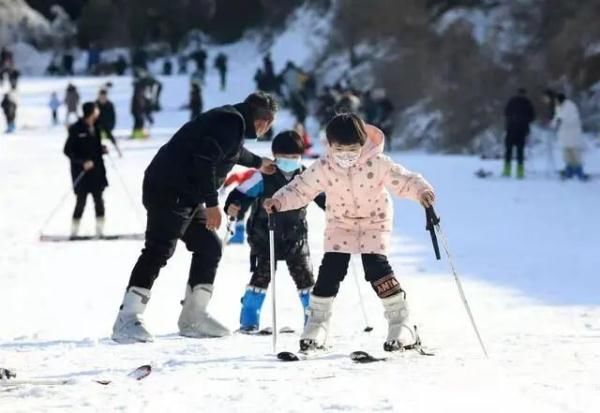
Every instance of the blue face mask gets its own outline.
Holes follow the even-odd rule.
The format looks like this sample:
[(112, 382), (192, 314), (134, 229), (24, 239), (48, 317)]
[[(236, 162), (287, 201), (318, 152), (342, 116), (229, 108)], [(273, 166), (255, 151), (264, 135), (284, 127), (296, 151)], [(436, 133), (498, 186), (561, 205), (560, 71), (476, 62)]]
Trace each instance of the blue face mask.
[(277, 158), (275, 162), (276, 162), (277, 167), (282, 171), (288, 173), (294, 172), (295, 171), (301, 167), (301, 164), (300, 159)]

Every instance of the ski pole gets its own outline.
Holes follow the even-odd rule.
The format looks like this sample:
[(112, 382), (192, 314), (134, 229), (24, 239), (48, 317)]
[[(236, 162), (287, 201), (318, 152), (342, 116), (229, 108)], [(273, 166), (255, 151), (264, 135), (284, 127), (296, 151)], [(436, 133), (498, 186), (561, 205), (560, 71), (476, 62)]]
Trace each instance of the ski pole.
[(268, 217), (269, 238), (270, 258), (270, 270), (272, 290), (272, 311), (273, 333), (273, 352), (277, 354), (277, 337), (278, 333), (277, 324), (277, 319), (276, 315), (277, 311), (276, 300), (276, 263), (274, 237), (275, 229), (276, 225), (275, 220), (275, 211), (271, 211)]
[(359, 298), (359, 301), (365, 324), (364, 332), (370, 332), (374, 329), (370, 324), (368, 318), (361, 289), (355, 262), (351, 256), (350, 260), (354, 279)]
[(72, 189), (70, 189), (64, 193), (60, 200), (44, 222), (40, 230), (40, 235), (42, 235), (47, 226), (52, 219), (56, 214), (60, 208), (64, 203), (67, 197), (70, 195), (71, 191), (75, 190), (83, 178), (87, 171), (83, 169), (78, 176), (74, 180), (72, 185)]
[[(461, 282), (459, 278), (450, 253), (449, 250), (447, 240), (441, 228), (440, 220), (432, 206), (426, 208), (426, 212), (428, 219), (428, 224), (430, 224), (434, 227), (441, 239), (443, 247), (447, 256), (452, 272), (458, 288), (458, 290), (471, 323), (479, 342), (485, 356), (489, 359), (488, 353), (481, 337), (471, 310), (466, 298)], [(438, 242), (435, 239), (434, 245)]]
[(139, 224), (142, 226), (144, 225), (144, 221), (141, 216), (139, 212), (135, 202), (120, 172), (118, 166), (117, 168), (116, 163), (108, 153), (107, 156), (113, 169), (119, 180), (123, 188), (127, 198)]

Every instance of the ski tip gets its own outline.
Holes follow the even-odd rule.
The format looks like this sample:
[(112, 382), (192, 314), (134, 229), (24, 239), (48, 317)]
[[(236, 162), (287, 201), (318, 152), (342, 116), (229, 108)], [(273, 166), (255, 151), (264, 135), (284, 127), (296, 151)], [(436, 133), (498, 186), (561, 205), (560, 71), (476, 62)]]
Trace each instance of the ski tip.
[(142, 365), (131, 372), (128, 376), (138, 381), (143, 379), (149, 375), (152, 371), (152, 366), (150, 365)]
[(294, 361), (298, 361), (301, 359), (295, 353), (286, 351), (282, 351), (284, 352), (279, 352), (277, 355), (277, 359), (282, 361), (289, 362)]
[(387, 359), (383, 358), (377, 358), (368, 353), (364, 351), (355, 351), (350, 354), (350, 356), (351, 360), (357, 363), (370, 363), (375, 362), (384, 361)]

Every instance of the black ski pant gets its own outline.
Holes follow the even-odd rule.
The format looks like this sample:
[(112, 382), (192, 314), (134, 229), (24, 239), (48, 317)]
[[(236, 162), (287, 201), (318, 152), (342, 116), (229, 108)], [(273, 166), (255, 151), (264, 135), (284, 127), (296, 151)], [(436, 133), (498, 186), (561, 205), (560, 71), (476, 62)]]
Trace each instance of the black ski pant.
[(166, 199), (152, 200), (144, 192), (144, 205), (147, 210), (147, 227), (145, 235), (145, 245), (137, 262), (134, 267), (127, 287), (134, 286), (151, 289), (161, 269), (173, 255), (176, 247), (177, 242), (180, 238), (192, 254), (188, 283), (192, 288), (199, 284), (213, 284), (222, 253), (222, 243), (216, 231), (206, 229), (205, 208), (201, 205), (194, 206), (182, 205), (178, 198), (171, 199), (165, 194)]
[[(81, 219), (87, 202), (88, 192), (82, 192), (76, 194), (76, 205), (73, 214), (73, 219)], [(105, 207), (103, 197), (103, 191), (97, 191), (92, 193), (95, 209), (95, 214), (97, 218), (101, 218), (105, 216)]]
[[(310, 255), (304, 254), (294, 254), (286, 256), (285, 260), (290, 274), (298, 290), (303, 290), (311, 288), (314, 284), (314, 279)], [(251, 255), (251, 266), (252, 276), (249, 285), (263, 289), (267, 289), (271, 280), (270, 261), (270, 257), (266, 255)]]
[[(320, 297), (331, 297), (336, 296), (339, 290), (340, 284), (346, 276), (351, 255), (346, 253), (328, 252), (324, 255), (319, 271), (318, 277), (313, 290), (313, 294)], [(384, 298), (398, 293), (402, 291), (398, 282), (394, 276), (393, 271), (385, 255), (379, 254), (362, 254), (361, 257), (366, 281), (370, 282), (373, 288), (380, 298)]]
[(133, 128), (134, 130), (143, 129), (144, 127), (144, 114), (142, 113), (136, 113), (133, 115), (134, 119), (134, 124)]
[(513, 152), (514, 148), (516, 148), (517, 154), (517, 162), (520, 166), (524, 164), (524, 151), (526, 140), (528, 133), (526, 129), (517, 128), (514, 130), (509, 129), (506, 134), (505, 145), (505, 163), (510, 164), (512, 160)]

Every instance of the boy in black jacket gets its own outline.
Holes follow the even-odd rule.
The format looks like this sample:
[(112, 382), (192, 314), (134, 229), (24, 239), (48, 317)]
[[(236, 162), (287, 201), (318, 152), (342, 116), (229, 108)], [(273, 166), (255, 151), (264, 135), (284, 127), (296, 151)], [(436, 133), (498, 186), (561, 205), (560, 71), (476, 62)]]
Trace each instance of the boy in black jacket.
[[(268, 216), (262, 205), (263, 201), (271, 196), (305, 169), (301, 163), (301, 157), (304, 152), (302, 138), (294, 131), (288, 131), (277, 134), (272, 143), (272, 151), (277, 167), (276, 174), (267, 175), (257, 171), (247, 180), (230, 193), (225, 204), (225, 210), (230, 217), (243, 216), (248, 209), (252, 207), (247, 224), (248, 241), (251, 248), (250, 256), (252, 276), (242, 300), (242, 307), (240, 317), (240, 331), (250, 333), (258, 330), (260, 313), (271, 277), (270, 269)], [(304, 311), (308, 305), (309, 296), (314, 280), (307, 237), (306, 208), (276, 214), (275, 253), (277, 260), (286, 260), (289, 272), (297, 287)], [(325, 208), (325, 195), (320, 195), (314, 200), (321, 208)]]

